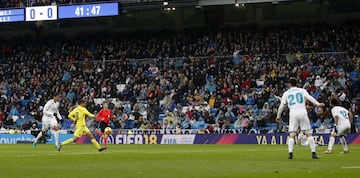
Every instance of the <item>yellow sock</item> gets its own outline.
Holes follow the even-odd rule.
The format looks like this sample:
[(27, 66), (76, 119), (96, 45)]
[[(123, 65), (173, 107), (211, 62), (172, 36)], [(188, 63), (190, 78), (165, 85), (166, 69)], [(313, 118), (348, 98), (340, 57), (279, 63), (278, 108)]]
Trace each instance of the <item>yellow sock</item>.
[(66, 145), (71, 143), (75, 140), (73, 138), (69, 138), (71, 139), (65, 140), (65, 141), (60, 144), (62, 145)]
[(91, 141), (95, 146), (98, 150), (102, 147), (101, 146), (95, 139), (91, 139)]

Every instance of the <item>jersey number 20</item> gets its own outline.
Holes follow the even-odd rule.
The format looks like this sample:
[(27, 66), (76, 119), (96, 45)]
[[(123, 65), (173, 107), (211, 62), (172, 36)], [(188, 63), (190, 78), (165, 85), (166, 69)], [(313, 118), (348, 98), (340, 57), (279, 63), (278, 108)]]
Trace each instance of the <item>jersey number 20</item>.
[(298, 93), (294, 94), (288, 95), (289, 105), (291, 106), (297, 104), (302, 104), (304, 102), (302, 93)]

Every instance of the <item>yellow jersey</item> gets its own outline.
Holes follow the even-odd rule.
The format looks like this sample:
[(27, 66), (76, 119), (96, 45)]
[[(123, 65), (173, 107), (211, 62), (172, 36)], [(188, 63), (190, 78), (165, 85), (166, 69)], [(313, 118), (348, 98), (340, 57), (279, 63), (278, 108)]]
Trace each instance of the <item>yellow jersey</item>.
[(79, 105), (69, 113), (68, 118), (76, 123), (76, 128), (81, 127), (85, 127), (86, 125), (86, 121), (85, 123), (86, 116), (94, 119), (95, 115), (91, 113), (84, 107), (80, 105)]

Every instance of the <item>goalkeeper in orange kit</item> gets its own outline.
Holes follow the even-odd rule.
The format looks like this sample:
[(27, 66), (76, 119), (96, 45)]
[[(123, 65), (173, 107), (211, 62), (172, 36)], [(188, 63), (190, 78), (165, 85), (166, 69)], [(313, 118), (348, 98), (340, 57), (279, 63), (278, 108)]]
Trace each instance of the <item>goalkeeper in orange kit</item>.
[(59, 152), (61, 148), (61, 147), (70, 143), (75, 142), (83, 135), (87, 135), (98, 150), (98, 151), (102, 151), (106, 149), (107, 148), (102, 148), (100, 144), (96, 141), (93, 135), (90, 131), (86, 126), (85, 118), (88, 117), (93, 118), (96, 116), (95, 115), (91, 113), (86, 109), (86, 106), (87, 102), (83, 99), (79, 101), (79, 106), (78, 106), (69, 113), (68, 118), (76, 123), (74, 135), (74, 137), (64, 141), (60, 143), (60, 147), (58, 147)]

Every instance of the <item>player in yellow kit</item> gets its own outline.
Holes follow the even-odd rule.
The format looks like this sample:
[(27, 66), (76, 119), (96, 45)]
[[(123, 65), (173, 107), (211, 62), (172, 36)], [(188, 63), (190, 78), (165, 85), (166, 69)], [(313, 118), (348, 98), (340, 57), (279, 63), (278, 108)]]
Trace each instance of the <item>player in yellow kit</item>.
[(65, 145), (75, 142), (83, 135), (87, 135), (98, 150), (98, 151), (102, 151), (106, 149), (107, 148), (102, 148), (100, 144), (96, 141), (93, 135), (90, 131), (86, 126), (86, 122), (85, 121), (86, 117), (94, 118), (96, 116), (95, 115), (89, 112), (86, 108), (86, 104), (87, 104), (85, 100), (80, 100), (79, 102), (79, 106), (78, 106), (69, 113), (68, 118), (76, 123), (74, 135), (74, 137), (67, 140), (61, 143), (60, 142), (60, 147), (58, 147), (58, 151), (60, 151), (60, 148)]

